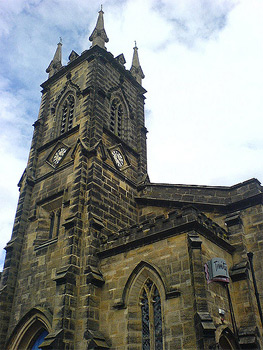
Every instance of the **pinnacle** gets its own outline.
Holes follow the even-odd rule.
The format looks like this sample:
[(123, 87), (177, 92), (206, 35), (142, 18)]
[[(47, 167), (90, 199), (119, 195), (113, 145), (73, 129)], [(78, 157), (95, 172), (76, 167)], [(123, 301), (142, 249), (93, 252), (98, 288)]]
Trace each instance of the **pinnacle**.
[(137, 81), (137, 82), (141, 84), (142, 79), (145, 77), (141, 67), (140, 65), (138, 53), (138, 48), (135, 40), (135, 45), (133, 49), (134, 49), (133, 55), (132, 64), (130, 71)]
[(46, 70), (47, 73), (49, 73), (49, 77), (50, 77), (56, 73), (62, 66), (62, 38), (60, 38), (60, 40), (58, 44), (57, 43), (57, 48), (55, 52), (54, 56), (47, 69)]
[(100, 46), (102, 48), (106, 49), (105, 44), (105, 43), (109, 41), (104, 26), (104, 21), (103, 16), (104, 12), (102, 10), (102, 5), (101, 7), (101, 11), (100, 9), (99, 14), (96, 25), (90, 37), (89, 38), (90, 41), (92, 41), (92, 47), (96, 45)]

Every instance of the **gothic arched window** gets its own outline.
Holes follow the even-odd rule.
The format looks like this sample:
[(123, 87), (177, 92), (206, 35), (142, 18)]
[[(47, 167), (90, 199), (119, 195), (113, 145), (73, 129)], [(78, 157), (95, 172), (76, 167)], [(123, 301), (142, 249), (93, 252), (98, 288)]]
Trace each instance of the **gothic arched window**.
[(161, 300), (159, 292), (155, 284), (148, 278), (142, 289), (141, 296), (141, 305), (142, 327), (142, 350), (163, 350), (162, 320), (161, 304)]
[(45, 337), (49, 334), (51, 330), (52, 316), (49, 311), (46, 310), (42, 307), (35, 307), (28, 312), (19, 322), (12, 333), (5, 348), (7, 350), (19, 350), (23, 349), (32, 350), (37, 350), (41, 349), (41, 344), (45, 341)]
[(73, 125), (73, 120), (75, 104), (75, 100), (73, 95), (68, 95), (64, 101), (63, 102), (60, 109), (60, 117), (59, 134), (62, 134), (71, 129)]
[(120, 137), (121, 137), (122, 123), (123, 116), (124, 112), (124, 110), (123, 106), (121, 102), (118, 98), (116, 98), (112, 101), (110, 111), (110, 130), (116, 135)]

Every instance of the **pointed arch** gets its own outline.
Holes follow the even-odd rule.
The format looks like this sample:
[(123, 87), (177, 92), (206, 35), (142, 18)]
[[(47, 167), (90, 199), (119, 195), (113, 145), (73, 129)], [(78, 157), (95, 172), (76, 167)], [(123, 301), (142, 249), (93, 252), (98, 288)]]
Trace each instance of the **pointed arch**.
[(138, 279), (138, 276), (143, 276), (146, 278), (145, 279), (150, 276), (153, 280), (157, 282), (158, 286), (160, 284), (162, 287), (164, 291), (165, 298), (167, 299), (168, 289), (169, 291), (168, 283), (165, 276), (161, 270), (157, 267), (145, 261), (141, 261), (133, 270), (128, 278), (128, 279), (123, 290), (121, 302), (121, 306), (122, 308), (127, 307), (127, 300), (132, 286), (135, 282), (136, 279)]
[(239, 346), (237, 340), (235, 336), (231, 330), (227, 325), (222, 325), (218, 327), (216, 331), (216, 343), (218, 344), (218, 348), (222, 350), (234, 350), (239, 349)]
[(117, 97), (116, 97), (111, 101), (110, 106), (110, 117), (109, 128), (111, 132), (112, 132), (119, 137), (121, 137), (122, 136), (123, 120), (124, 111), (123, 104), (119, 98)]
[(128, 133), (129, 127), (129, 120), (130, 110), (129, 105), (126, 98), (121, 89), (116, 90), (110, 93), (109, 106), (109, 111), (108, 126), (109, 130), (117, 136), (125, 140), (125, 141), (129, 141), (128, 139), (129, 131)]
[(52, 315), (49, 311), (44, 308), (40, 307), (34, 307), (28, 312), (24, 315), (15, 328), (12, 333), (8, 340), (6, 350), (27, 350), (32, 348), (37, 339), (39, 340), (46, 335), (51, 332)]
[[(164, 304), (166, 297), (166, 283), (165, 278), (161, 271), (158, 268), (147, 262), (141, 261), (133, 270), (128, 279), (123, 292), (123, 300), (127, 307), (127, 315), (128, 331), (127, 338), (128, 350), (130, 346), (139, 350), (153, 349), (160, 350), (164, 349), (164, 314)], [(138, 340), (138, 344), (134, 344), (134, 339)]]
[(54, 114), (54, 138), (60, 135), (74, 127), (75, 121), (75, 112), (76, 106), (78, 99), (82, 97), (80, 87), (76, 84), (71, 81), (71, 72), (67, 76), (67, 81), (63, 88), (57, 97), (51, 109), (51, 113)]
[(72, 91), (67, 91), (62, 97), (60, 101), (57, 106), (55, 114), (56, 118), (56, 125), (55, 130), (56, 136), (58, 136), (72, 129), (74, 124), (75, 111), (76, 99), (75, 92), (71, 90)]

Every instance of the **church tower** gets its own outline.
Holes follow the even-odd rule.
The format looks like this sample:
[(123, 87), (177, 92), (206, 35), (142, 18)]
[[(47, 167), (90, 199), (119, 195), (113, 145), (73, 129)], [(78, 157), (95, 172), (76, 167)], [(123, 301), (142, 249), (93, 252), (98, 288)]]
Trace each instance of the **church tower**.
[[(42, 99), (38, 118), (34, 125), (34, 133), (28, 163), (19, 184), (20, 194), (12, 238), (6, 247), (6, 259), (1, 281), (0, 349), (32, 349), (36, 342), (42, 342), (42, 349), (86, 349), (87, 340), (95, 337), (86, 332), (99, 330), (99, 303), (98, 289), (105, 283), (98, 267), (97, 251), (100, 243), (123, 228), (137, 223), (138, 213), (135, 199), (138, 187), (147, 177), (146, 142), (146, 129), (144, 123), (144, 89), (141, 85), (141, 80), (144, 76), (138, 60), (138, 50), (135, 45), (131, 71), (124, 69), (125, 59), (123, 53), (116, 57), (106, 50), (105, 44), (109, 41), (104, 26), (103, 13), (101, 9), (95, 28), (90, 37), (91, 47), (80, 55), (72, 50), (67, 66), (62, 65), (62, 42), (58, 43), (54, 57), (47, 69), (48, 79), (42, 85)], [(102, 347), (107, 344), (101, 339)]]
[(263, 187), (255, 178), (229, 187), (150, 183), (147, 172), (146, 133), (144, 118), (144, 89), (141, 84), (144, 77), (135, 42), (131, 68), (126, 71), (123, 53), (115, 57), (105, 48), (108, 39), (104, 26), (103, 10), (100, 10), (96, 26), (90, 37), (91, 48), (79, 55), (73, 50), (65, 67), (62, 63), (62, 42), (58, 43), (54, 56), (47, 69), (48, 79), (42, 85), (42, 99), (38, 118), (34, 125), (34, 133), (27, 166), (19, 182), (20, 194), (11, 240), (6, 245), (6, 259), (0, 282), (0, 350), (85, 350), (89, 349), (136, 350), (209, 350), (263, 349), (263, 335), (262, 295), (263, 283)]

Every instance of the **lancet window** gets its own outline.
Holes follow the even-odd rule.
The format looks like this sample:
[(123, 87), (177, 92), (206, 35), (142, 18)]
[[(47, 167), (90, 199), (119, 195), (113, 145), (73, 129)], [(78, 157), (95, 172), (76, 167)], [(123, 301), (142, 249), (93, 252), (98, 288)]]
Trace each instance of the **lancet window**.
[(64, 101), (61, 107), (60, 111), (61, 115), (60, 120), (60, 125), (59, 134), (62, 134), (69, 130), (73, 127), (73, 121), (75, 104), (75, 100), (73, 95), (68, 95), (66, 99)]
[(163, 350), (163, 344), (162, 323), (161, 300), (159, 292), (155, 284), (148, 278), (142, 289), (141, 296), (141, 306), (142, 328), (142, 350)]
[(116, 135), (120, 137), (121, 137), (122, 123), (124, 111), (123, 105), (119, 99), (117, 98), (116, 98), (112, 101), (110, 111), (110, 130)]
[(51, 239), (57, 237), (59, 233), (60, 225), (61, 214), (61, 210), (59, 208), (59, 210), (51, 212), (50, 215), (50, 220), (49, 235), (49, 239)]

